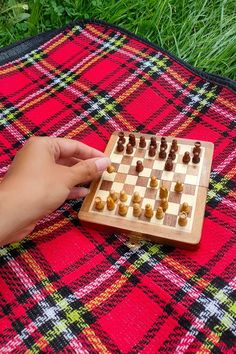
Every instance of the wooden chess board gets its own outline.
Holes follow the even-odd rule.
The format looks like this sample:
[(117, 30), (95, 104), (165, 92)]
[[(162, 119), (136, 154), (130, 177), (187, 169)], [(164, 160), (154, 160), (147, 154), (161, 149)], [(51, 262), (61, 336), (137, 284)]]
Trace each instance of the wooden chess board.
[[(200, 162), (194, 165), (191, 160), (187, 165), (182, 162), (182, 158), (185, 151), (189, 151), (191, 156), (195, 140), (177, 138), (178, 148), (172, 171), (165, 171), (164, 167), (166, 159), (162, 160), (158, 157), (161, 137), (157, 137), (157, 153), (154, 157), (150, 157), (148, 153), (151, 135), (145, 134), (141, 134), (145, 137), (147, 144), (145, 148), (141, 148), (138, 146), (140, 134), (135, 132), (136, 140), (136, 144), (131, 155), (127, 154), (125, 149), (121, 152), (117, 152), (116, 148), (118, 139), (118, 132), (114, 132), (109, 141), (105, 151), (108, 156), (110, 156), (112, 164), (115, 168), (115, 172), (109, 174), (106, 170), (102, 176), (91, 184), (90, 192), (85, 199), (78, 216), (80, 220), (96, 227), (101, 226), (105, 226), (106, 231), (109, 228), (124, 233), (129, 237), (131, 241), (135, 240), (144, 239), (160, 243), (164, 243), (177, 246), (192, 247), (198, 245), (201, 237), (201, 233), (204, 217), (204, 213), (214, 146), (211, 142), (200, 141), (201, 145)], [(118, 213), (118, 201), (114, 210), (108, 210), (107, 207), (100, 211), (95, 208), (95, 199), (98, 195), (105, 202), (111, 189), (118, 193), (123, 190), (127, 193), (128, 199), (125, 203), (128, 207), (128, 211), (126, 216), (120, 216)], [(133, 216), (132, 196), (135, 191), (139, 192), (142, 198), (140, 205), (143, 211), (146, 204), (150, 203), (154, 210), (154, 216), (150, 219), (146, 218), (143, 213), (138, 217)], [(159, 192), (159, 187), (163, 184), (168, 190), (168, 208), (165, 213), (164, 218), (160, 220), (155, 217), (155, 212), (160, 203)], [(187, 202), (190, 207), (187, 225), (183, 227), (178, 224), (178, 216), (180, 212), (180, 207), (183, 202)], [(174, 188), (176, 181), (181, 181), (184, 185), (183, 192), (179, 193), (174, 192)], [(151, 188), (149, 185), (151, 176), (157, 176), (158, 182), (157, 188)], [(141, 160), (145, 169), (140, 173), (136, 172), (136, 164), (137, 160)], [(165, 137), (168, 145), (167, 151), (168, 153), (173, 137)], [(128, 137), (129, 133), (125, 132), (126, 145), (129, 139)]]

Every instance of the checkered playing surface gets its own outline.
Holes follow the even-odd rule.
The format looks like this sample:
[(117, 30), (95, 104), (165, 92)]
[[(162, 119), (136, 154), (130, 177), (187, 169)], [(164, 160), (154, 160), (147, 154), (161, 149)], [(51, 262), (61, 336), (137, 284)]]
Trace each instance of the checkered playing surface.
[[(178, 143), (178, 149), (175, 160), (173, 162), (173, 171), (165, 171), (164, 167), (166, 159), (162, 160), (158, 157), (158, 153), (160, 145), (160, 136), (157, 140), (158, 144), (156, 156), (150, 157), (148, 154), (150, 143), (150, 139), (146, 139), (146, 148), (141, 148), (138, 146), (139, 138), (136, 139), (136, 144), (132, 154), (128, 155), (125, 150), (122, 152), (116, 152), (116, 143), (110, 156), (112, 163), (116, 170), (115, 173), (109, 174), (106, 170), (103, 174), (92, 202), (90, 211), (94, 213), (102, 213), (110, 217), (119, 218), (126, 218), (135, 222), (141, 221), (148, 224), (159, 225), (174, 229), (178, 229), (184, 232), (191, 232), (195, 213), (196, 200), (202, 172), (202, 166), (206, 163), (205, 158), (205, 148), (201, 146), (201, 158), (199, 164), (193, 164), (191, 160), (188, 165), (183, 164), (182, 158), (185, 151), (192, 153), (194, 142), (190, 145), (188, 141), (184, 143)], [(167, 188), (169, 192), (168, 197), (168, 208), (163, 219), (159, 220), (154, 215), (151, 219), (147, 219), (143, 212), (139, 218), (133, 216), (133, 207), (132, 196), (135, 191), (139, 192), (142, 199), (140, 205), (143, 211), (148, 203), (156, 210), (160, 203), (159, 192), (159, 188), (162, 182)], [(94, 206), (94, 200), (96, 196), (100, 196), (105, 202), (111, 189), (118, 193), (123, 190), (127, 193), (128, 199), (125, 203), (128, 207), (128, 211), (127, 215), (123, 217), (118, 214), (118, 201), (114, 210), (109, 210), (105, 207), (103, 211), (97, 211)], [(186, 226), (182, 227), (178, 225), (178, 217), (180, 210), (180, 205), (185, 202), (189, 203), (190, 208), (190, 212), (188, 216), (188, 222)], [(175, 184), (178, 180), (184, 183), (184, 189), (182, 193), (176, 193), (174, 190)], [(153, 188), (149, 187), (151, 175), (157, 176), (158, 182), (158, 188)], [(142, 161), (144, 168), (142, 172), (136, 173), (136, 163), (139, 159)], [(171, 137), (166, 139), (168, 144), (167, 152), (169, 152), (172, 139)], [(129, 140), (127, 136), (125, 146)]]

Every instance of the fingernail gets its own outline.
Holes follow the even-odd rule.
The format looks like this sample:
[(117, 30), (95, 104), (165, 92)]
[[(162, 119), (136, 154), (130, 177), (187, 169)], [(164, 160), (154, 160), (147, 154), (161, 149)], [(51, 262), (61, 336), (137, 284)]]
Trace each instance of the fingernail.
[(106, 157), (104, 158), (100, 158), (95, 161), (95, 163), (97, 167), (98, 172), (100, 173), (104, 171), (111, 163), (110, 159)]

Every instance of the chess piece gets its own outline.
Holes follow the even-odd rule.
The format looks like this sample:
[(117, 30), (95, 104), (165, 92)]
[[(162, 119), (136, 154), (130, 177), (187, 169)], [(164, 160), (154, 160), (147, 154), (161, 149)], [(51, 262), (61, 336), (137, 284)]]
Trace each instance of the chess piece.
[(128, 142), (126, 149), (126, 153), (128, 154), (132, 154), (133, 152), (133, 148), (131, 144), (129, 143)]
[(174, 187), (175, 192), (180, 193), (183, 191), (183, 183), (182, 183), (179, 181), (177, 181), (175, 185), (175, 189)]
[(158, 186), (158, 181), (156, 177), (157, 176), (151, 176), (150, 185), (150, 187), (155, 188)]
[(195, 142), (193, 150), (193, 155), (195, 153), (199, 153), (200, 156), (201, 148), (201, 144), (198, 140), (197, 142)]
[(200, 157), (198, 152), (195, 152), (193, 158), (192, 157), (192, 161), (194, 164), (198, 164), (200, 161)]
[(190, 207), (187, 202), (184, 202), (181, 206), (181, 207), (180, 211), (183, 212), (184, 212), (188, 215), (190, 212)]
[(178, 150), (177, 140), (175, 139), (172, 140), (171, 149), (173, 149), (176, 153)]
[(162, 186), (161, 185), (159, 195), (160, 199), (167, 198), (168, 196), (168, 191), (166, 187)]
[(99, 196), (95, 198), (95, 208), (98, 210), (103, 210), (105, 205), (105, 203)]
[(164, 167), (166, 171), (172, 171), (173, 167), (173, 163), (171, 159), (169, 157), (166, 161), (165, 166), (166, 167)]
[(163, 198), (162, 200), (161, 198), (160, 205), (162, 208), (164, 212), (168, 209), (168, 200), (165, 198)]
[(149, 149), (148, 155), (151, 157), (154, 157), (156, 155), (156, 151), (155, 147), (151, 145)]
[(168, 160), (170, 157), (171, 160), (175, 160), (176, 156), (174, 149), (171, 149), (168, 155)]
[(167, 144), (166, 139), (165, 137), (161, 137), (161, 146), (159, 147), (163, 147), (166, 151), (167, 148)]
[(118, 133), (119, 141), (123, 142), (121, 143), (124, 144), (125, 143), (125, 139), (124, 132), (123, 133), (122, 131)]
[(152, 218), (153, 214), (153, 210), (151, 205), (150, 204), (146, 204), (145, 207), (145, 214), (144, 212), (145, 217), (150, 218)]
[(138, 217), (141, 215), (142, 211), (142, 210), (139, 204), (138, 203), (134, 203), (133, 206), (133, 216)]
[(107, 209), (109, 210), (113, 210), (115, 207), (115, 203), (113, 199), (109, 196), (108, 195), (107, 202)]
[(128, 198), (126, 193), (123, 189), (120, 193), (120, 201), (123, 202), (127, 201), (127, 197)]
[(144, 168), (141, 160), (138, 160), (136, 163), (136, 170), (138, 173), (143, 171)]
[(123, 203), (119, 203), (118, 210), (119, 215), (124, 216), (126, 215), (128, 211), (128, 207)]
[(154, 136), (152, 136), (150, 140), (150, 146), (154, 146), (155, 150), (157, 147), (156, 137)]
[(140, 136), (139, 147), (141, 148), (145, 148), (146, 146), (146, 141), (144, 136)]
[(135, 191), (132, 198), (132, 202), (138, 204), (136, 203), (140, 203), (141, 199), (141, 198), (140, 194), (136, 191), (136, 193)]
[(186, 151), (183, 156), (182, 161), (184, 164), (188, 164), (190, 161), (190, 155), (188, 151)]
[(114, 203), (118, 198), (118, 194), (113, 190), (111, 190), (109, 196), (113, 199)]
[(156, 218), (160, 220), (161, 219), (163, 219), (164, 215), (164, 213), (162, 207), (159, 206), (157, 209), (156, 214)]
[(130, 135), (129, 133), (129, 144), (133, 145), (132, 146), (133, 148), (136, 144), (136, 142), (135, 135), (131, 133)]
[(159, 157), (161, 159), (165, 159), (167, 154), (166, 155), (166, 151), (164, 150), (167, 150), (163, 147), (160, 148)]
[(111, 165), (110, 164), (107, 168), (107, 172), (110, 173), (116, 172), (115, 171), (115, 167)]
[(118, 140), (116, 150), (118, 152), (122, 152), (124, 150), (124, 146), (121, 140)]
[(185, 212), (181, 212), (178, 219), (178, 224), (181, 226), (186, 226), (187, 224), (187, 214)]

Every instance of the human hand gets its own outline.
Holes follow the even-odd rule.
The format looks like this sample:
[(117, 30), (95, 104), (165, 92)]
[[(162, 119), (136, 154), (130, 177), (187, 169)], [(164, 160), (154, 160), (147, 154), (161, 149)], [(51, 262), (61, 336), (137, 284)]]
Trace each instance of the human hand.
[(67, 199), (75, 199), (83, 197), (88, 193), (87, 188), (76, 186), (90, 181), (98, 177), (107, 167), (110, 163), (110, 159), (106, 157), (103, 153), (84, 144), (74, 140), (60, 138), (40, 137), (31, 137), (16, 155), (9, 169), (0, 186), (0, 245), (2, 245), (20, 240), (31, 232), (39, 219), (52, 212), (62, 204)]

